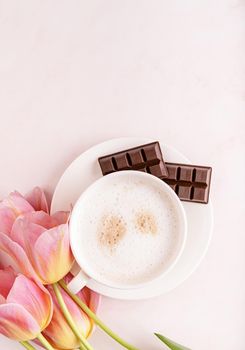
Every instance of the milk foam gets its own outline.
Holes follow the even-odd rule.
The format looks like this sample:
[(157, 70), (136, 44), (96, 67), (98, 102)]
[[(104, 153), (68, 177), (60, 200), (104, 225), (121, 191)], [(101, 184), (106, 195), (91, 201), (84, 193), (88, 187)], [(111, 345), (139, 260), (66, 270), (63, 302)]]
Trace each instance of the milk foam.
[(103, 184), (103, 189), (90, 193), (91, 198), (86, 198), (79, 216), (78, 229), (81, 233), (80, 252), (93, 274), (106, 283), (111, 284), (132, 285), (146, 282), (156, 277), (167, 268), (175, 257), (180, 245), (179, 228), (179, 219), (168, 194), (161, 188), (151, 182), (147, 183), (141, 179), (134, 179), (129, 177), (125, 179), (111, 178), (110, 182)]

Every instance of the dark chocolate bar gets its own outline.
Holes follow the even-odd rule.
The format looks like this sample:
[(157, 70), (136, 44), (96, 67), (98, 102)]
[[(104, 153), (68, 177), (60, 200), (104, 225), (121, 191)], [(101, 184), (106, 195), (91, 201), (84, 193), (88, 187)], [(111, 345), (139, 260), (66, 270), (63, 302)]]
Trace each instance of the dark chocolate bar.
[(151, 143), (139, 146), (122, 151), (114, 153), (109, 155), (103, 156), (98, 159), (103, 175), (122, 170), (137, 170), (146, 172), (156, 176), (162, 179), (168, 177), (168, 172), (165, 163), (164, 163), (159, 143), (157, 142), (153, 142)]
[(163, 179), (175, 192), (181, 200), (186, 201), (204, 203), (208, 203), (210, 186), (212, 167), (190, 165), (188, 164), (183, 164), (171, 163), (165, 162), (169, 174), (167, 178)]

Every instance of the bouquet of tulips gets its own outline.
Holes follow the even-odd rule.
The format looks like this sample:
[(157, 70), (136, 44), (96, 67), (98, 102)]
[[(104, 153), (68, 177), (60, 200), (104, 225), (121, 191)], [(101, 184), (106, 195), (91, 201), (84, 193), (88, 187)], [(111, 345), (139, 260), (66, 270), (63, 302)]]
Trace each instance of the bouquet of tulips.
[[(8, 197), (0, 201), (0, 333), (19, 342), (28, 350), (35, 350), (35, 344), (41, 345), (44, 349), (53, 350), (71, 349), (94, 350), (87, 339), (91, 333), (95, 323), (116, 341), (128, 350), (137, 350), (134, 346), (130, 345), (117, 335), (98, 318), (96, 313), (100, 300), (99, 295), (85, 287), (76, 296), (70, 292), (66, 285), (71, 279), (70, 271), (74, 261), (69, 242), (69, 212), (60, 212), (50, 215), (47, 199), (42, 189), (37, 187), (25, 196), (17, 192), (10, 193)], [(156, 334), (171, 350), (189, 350), (173, 342), (161, 335)]]

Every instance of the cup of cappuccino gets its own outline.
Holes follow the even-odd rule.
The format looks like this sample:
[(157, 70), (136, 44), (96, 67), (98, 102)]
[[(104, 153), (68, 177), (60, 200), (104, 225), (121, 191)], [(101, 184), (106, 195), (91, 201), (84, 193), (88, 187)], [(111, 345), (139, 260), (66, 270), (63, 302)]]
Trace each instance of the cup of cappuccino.
[(70, 234), (71, 248), (75, 258), (81, 270), (67, 286), (75, 294), (81, 289), (92, 279), (109, 287), (122, 289), (137, 288), (165, 275), (177, 262), (183, 250), (187, 232), (187, 223), (184, 209), (179, 199), (173, 190), (165, 183), (157, 177), (143, 172), (127, 170), (113, 173), (100, 178), (83, 192), (73, 208), (70, 223)]

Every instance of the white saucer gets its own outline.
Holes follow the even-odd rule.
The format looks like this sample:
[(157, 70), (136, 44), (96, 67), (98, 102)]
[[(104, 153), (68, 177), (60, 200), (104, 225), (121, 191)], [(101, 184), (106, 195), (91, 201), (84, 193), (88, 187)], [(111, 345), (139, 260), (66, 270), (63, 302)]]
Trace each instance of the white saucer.
[[(185, 208), (188, 224), (188, 230), (186, 244), (182, 255), (177, 263), (171, 271), (161, 279), (158, 279), (141, 288), (125, 290), (110, 288), (91, 280), (87, 286), (101, 294), (114, 298), (120, 299), (137, 300), (154, 297), (170, 291), (179, 285), (191, 275), (200, 263), (206, 252), (212, 235), (213, 217), (212, 205), (209, 200), (209, 204), (203, 204), (183, 202), (184, 210)], [(101, 170), (98, 161), (98, 157), (129, 148), (154, 141), (155, 140), (140, 138), (121, 138), (110, 140), (96, 145), (89, 149), (72, 162), (70, 166), (66, 169), (59, 182), (55, 190), (51, 207), (51, 213), (60, 210), (70, 210), (71, 204), (74, 204), (82, 192), (94, 181), (102, 176)], [(191, 163), (186, 157), (174, 149), (160, 142), (164, 160), (171, 162)]]

